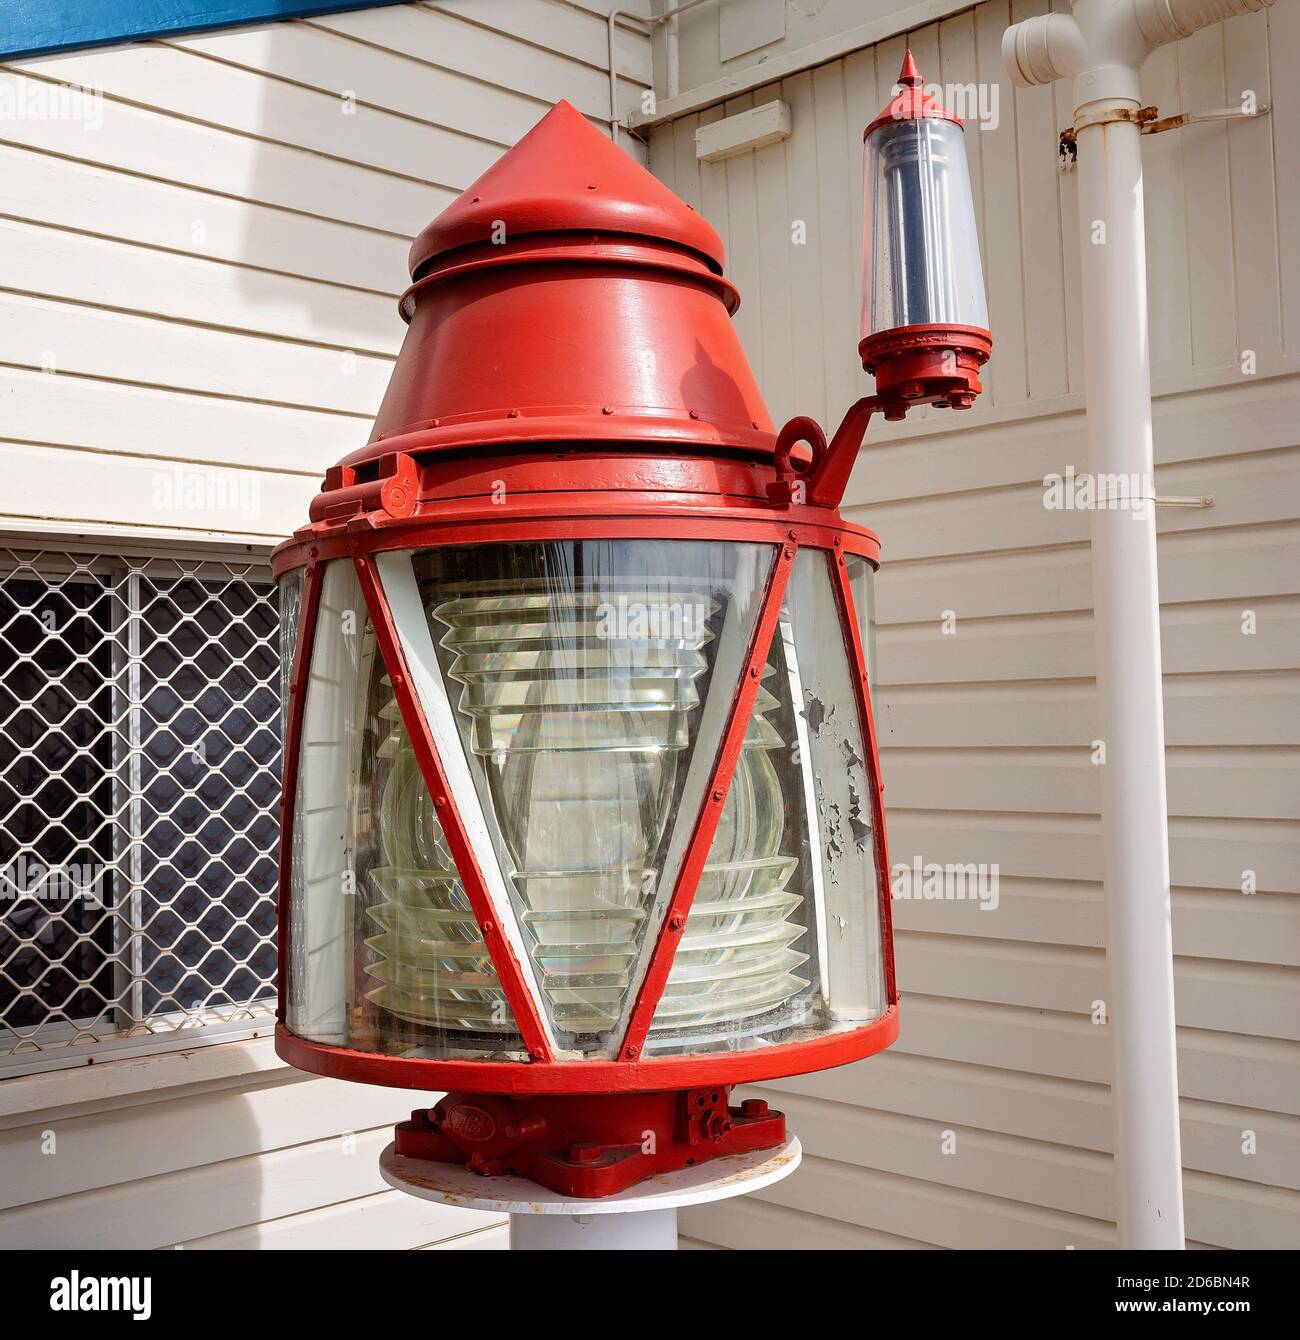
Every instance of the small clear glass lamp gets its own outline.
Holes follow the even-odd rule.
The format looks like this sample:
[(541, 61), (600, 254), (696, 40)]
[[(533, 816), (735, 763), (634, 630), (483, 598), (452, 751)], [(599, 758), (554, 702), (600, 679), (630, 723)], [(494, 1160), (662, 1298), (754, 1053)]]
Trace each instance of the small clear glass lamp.
[[(878, 394), (897, 393), (899, 399), (968, 408), (980, 386), (955, 373), (973, 375), (990, 354), (991, 346), (973, 196), (966, 155), (963, 122), (924, 90), (921, 76), (909, 50), (898, 80), (900, 90), (864, 134), (865, 246), (860, 354), (868, 370), (876, 374)], [(886, 407), (886, 417), (899, 417), (903, 406)]]

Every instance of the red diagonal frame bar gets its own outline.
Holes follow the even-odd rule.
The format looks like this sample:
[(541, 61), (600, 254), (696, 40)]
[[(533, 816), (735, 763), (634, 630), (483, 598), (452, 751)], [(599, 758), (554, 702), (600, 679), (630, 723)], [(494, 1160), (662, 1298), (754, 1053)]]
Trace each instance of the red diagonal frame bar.
[(865, 748), (872, 785), (871, 801), (877, 872), (877, 883), (882, 955), (886, 981), (886, 1005), (894, 1005), (898, 1002), (892, 928), (892, 896), (883, 800), (883, 782), (878, 755), (876, 730), (871, 702), (868, 669), (847, 570), (847, 560), (843, 552), (838, 551), (830, 557), (832, 577), (842, 629), (850, 655), (856, 701), (865, 737)]
[(680, 866), (673, 894), (658, 932), (656, 944), (619, 1048), (620, 1059), (633, 1062), (639, 1057), (668, 978), (672, 964), (726, 800), (727, 793), (738, 762), (793, 565), (797, 545), (792, 542), (781, 547), (774, 562), (747, 657), (699, 815)]
[(553, 1053), (535, 1001), (523, 977), (519, 961), (502, 930), (427, 721), (411, 686), (410, 672), (379, 576), (370, 555), (354, 551), (353, 559), (381, 655), (387, 667), (395, 699), (471, 907), (529, 1055), (537, 1061), (553, 1060)]
[(280, 857), (277, 899), (278, 936), (277, 943), (277, 1017), (283, 1022), (286, 1002), (290, 920), (288, 910), (291, 893), (293, 829), (301, 746), (301, 734), (322, 583), (322, 566), (312, 559), (305, 568), (293, 662), (290, 679), (290, 700), (282, 751), (282, 788), (280, 810)]

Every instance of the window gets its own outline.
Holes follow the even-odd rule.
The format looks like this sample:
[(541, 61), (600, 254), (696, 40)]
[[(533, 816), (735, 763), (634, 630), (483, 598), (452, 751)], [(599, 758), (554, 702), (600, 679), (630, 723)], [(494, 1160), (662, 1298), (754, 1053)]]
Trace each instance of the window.
[(0, 550), (0, 1074), (39, 1070), (242, 1035), (269, 1025), (275, 1000), (275, 926), (281, 745), (279, 624), (274, 588), (264, 559), (165, 554), (134, 556)]

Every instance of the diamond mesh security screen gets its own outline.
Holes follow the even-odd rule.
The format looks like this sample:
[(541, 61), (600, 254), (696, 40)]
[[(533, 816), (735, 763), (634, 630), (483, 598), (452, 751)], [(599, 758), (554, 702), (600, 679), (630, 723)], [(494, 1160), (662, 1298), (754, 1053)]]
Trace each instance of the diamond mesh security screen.
[(45, 1069), (105, 1056), (183, 1045), (257, 1028), (273, 1014), (279, 787), (281, 754), (279, 622), (269, 571), (259, 561), (18, 551), (0, 549), (0, 1073)]

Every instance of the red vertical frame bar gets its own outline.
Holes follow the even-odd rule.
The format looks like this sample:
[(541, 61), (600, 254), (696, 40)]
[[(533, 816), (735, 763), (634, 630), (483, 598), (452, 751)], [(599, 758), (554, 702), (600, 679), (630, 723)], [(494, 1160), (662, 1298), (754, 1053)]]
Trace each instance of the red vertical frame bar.
[(353, 559), (381, 655), (388, 669), (394, 696), (467, 896), (529, 1055), (536, 1061), (551, 1061), (554, 1056), (534, 999), (524, 979), (518, 959), (497, 922), (497, 916), (425, 716), (411, 686), (409, 667), (401, 648), (400, 639), (374, 563), (368, 555), (354, 551)]
[(875, 724), (870, 695), (869, 675), (847, 571), (847, 561), (842, 551), (837, 551), (831, 559), (832, 579), (844, 636), (850, 655), (857, 705), (864, 733), (872, 786), (872, 806), (877, 866), (878, 897), (882, 955), (886, 975), (887, 1004), (892, 1006), (898, 1002), (892, 928), (892, 896), (883, 800), (883, 781), (880, 767)]
[(324, 568), (313, 560), (305, 567), (299, 613), (282, 760), (282, 789), (280, 811), (280, 858), (277, 900), (277, 1018), (284, 1023), (288, 965), (294, 816), (300, 760), (302, 727)]
[(620, 1060), (633, 1061), (639, 1057), (668, 978), (703, 868), (713, 841), (742, 748), (793, 565), (796, 547), (792, 542), (778, 551), (714, 767), (704, 794), (704, 800), (681, 864), (673, 893), (658, 932), (656, 944), (641, 985), (619, 1051)]

